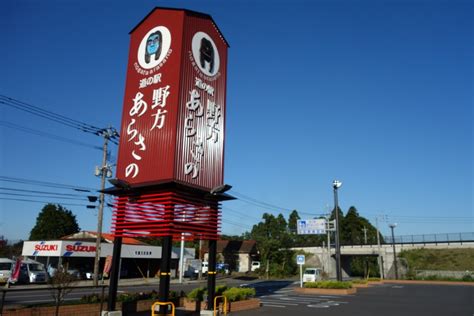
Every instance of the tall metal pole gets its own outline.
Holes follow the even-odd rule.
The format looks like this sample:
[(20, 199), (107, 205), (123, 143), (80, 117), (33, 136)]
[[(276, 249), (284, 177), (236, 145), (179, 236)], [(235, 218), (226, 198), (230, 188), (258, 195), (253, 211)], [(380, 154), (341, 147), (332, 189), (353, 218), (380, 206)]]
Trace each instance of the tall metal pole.
[(376, 223), (377, 235), (378, 253), (378, 261), (380, 278), (383, 279), (384, 277), (382, 261), (381, 246), (380, 239), (380, 235), (378, 221), (378, 216), (376, 216)]
[(338, 201), (338, 195), (337, 191), (340, 185), (338, 181), (334, 181), (333, 185), (334, 191), (335, 212), (336, 224), (335, 238), (336, 248), (336, 273), (337, 279), (338, 281), (342, 281), (341, 265), (340, 256), (340, 241), (339, 236), (340, 226)]
[(327, 269), (328, 277), (330, 277), (330, 270), (331, 263), (330, 258), (331, 260), (330, 240), (330, 226), (329, 215), (327, 218), (327, 254), (327, 259), (328, 265)]
[(395, 242), (394, 235), (394, 229), (396, 226), (396, 224), (390, 224), (389, 227), (391, 228), (392, 238), (392, 243), (393, 251), (394, 261), (395, 275), (395, 279), (398, 279), (398, 270), (396, 254)]
[(104, 137), (103, 152), (103, 156), (101, 168), (100, 167), (101, 173), (101, 184), (100, 189), (101, 191), (99, 199), (100, 205), (99, 203), (98, 218), (97, 230), (96, 245), (96, 252), (94, 264), (94, 271), (93, 282), (94, 286), (98, 285), (99, 266), (101, 250), (102, 229), (103, 223), (103, 213), (105, 196), (103, 192), (105, 188), (105, 182), (107, 174), (107, 151), (108, 141), (110, 136), (108, 131), (105, 131), (103, 135)]
[(208, 281), (207, 279), (208, 295), (207, 302), (208, 310), (214, 310), (215, 285), (216, 287), (216, 272), (217, 274), (216, 267), (217, 245), (217, 240), (209, 240), (208, 272)]
[[(171, 273), (170, 274), (171, 269), (172, 241), (172, 236), (164, 236), (163, 239), (162, 254), (161, 259), (160, 272), (159, 295), (159, 301), (164, 302), (168, 301), (169, 294)], [(167, 306), (161, 304), (159, 311), (160, 315), (165, 315), (167, 312)]]
[(110, 280), (108, 296), (108, 300), (107, 311), (115, 311), (116, 300), (120, 270), (121, 246), (122, 248), (122, 237), (115, 237), (113, 244), (113, 254), (110, 275)]

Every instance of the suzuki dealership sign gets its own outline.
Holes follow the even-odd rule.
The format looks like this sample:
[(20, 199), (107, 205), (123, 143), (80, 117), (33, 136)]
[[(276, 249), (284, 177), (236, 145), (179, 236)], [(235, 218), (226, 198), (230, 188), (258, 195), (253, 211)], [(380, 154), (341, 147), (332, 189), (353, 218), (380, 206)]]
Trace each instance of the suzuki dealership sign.
[[(95, 257), (96, 249), (95, 243), (91, 242), (71, 241), (25, 241), (24, 244), (22, 254), (24, 256), (46, 256), (79, 257)], [(112, 254), (112, 244), (103, 244), (102, 247), (102, 256), (106, 256), (107, 253)]]
[(227, 57), (228, 45), (210, 16), (192, 11), (160, 8), (156, 8), (131, 31), (128, 67), (122, 117), (121, 135), (117, 166), (117, 178), (135, 186), (151, 185), (167, 182), (176, 182), (209, 190), (223, 184), (223, 167)]
[[(96, 246), (95, 242), (70, 241), (64, 240), (57, 240), (55, 241), (25, 241), (23, 245), (22, 256), (31, 257), (95, 257), (96, 250)], [(157, 246), (139, 245), (134, 245), (122, 244), (121, 257), (124, 258), (147, 259), (157, 259), (161, 258), (162, 248)], [(113, 248), (113, 244), (105, 243), (101, 243), (101, 257), (112, 256)], [(172, 253), (172, 258), (179, 258), (180, 248), (173, 248)], [(194, 257), (193, 249), (186, 248), (186, 257)]]

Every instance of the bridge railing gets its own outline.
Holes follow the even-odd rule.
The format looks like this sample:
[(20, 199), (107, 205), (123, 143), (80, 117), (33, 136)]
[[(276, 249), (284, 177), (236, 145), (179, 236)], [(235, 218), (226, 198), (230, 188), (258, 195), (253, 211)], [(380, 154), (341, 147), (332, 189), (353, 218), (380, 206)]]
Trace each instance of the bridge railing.
[[(407, 235), (395, 236), (394, 240), (395, 244), (409, 244), (432, 243), (453, 243), (474, 242), (474, 232), (463, 232), (461, 233), (451, 233), (429, 234), (411, 235)], [(385, 244), (391, 244), (393, 241), (391, 236), (384, 236), (383, 240)]]

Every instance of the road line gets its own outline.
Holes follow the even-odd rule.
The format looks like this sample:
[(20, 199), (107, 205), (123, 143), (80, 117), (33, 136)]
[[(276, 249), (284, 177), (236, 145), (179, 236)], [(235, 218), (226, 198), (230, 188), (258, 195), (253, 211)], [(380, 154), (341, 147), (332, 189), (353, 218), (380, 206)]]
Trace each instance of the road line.
[(290, 303), (283, 302), (277, 301), (263, 301), (261, 302), (265, 305), (266, 303), (275, 304), (283, 305), (288, 306), (296, 306), (300, 304)]
[(273, 307), (282, 308), (286, 308), (286, 306), (276, 305), (271, 305), (267, 304), (269, 305), (264, 305), (262, 306), (269, 307)]
[(325, 305), (321, 305), (317, 304), (319, 305), (307, 305), (307, 307), (314, 308), (328, 308), (331, 306)]

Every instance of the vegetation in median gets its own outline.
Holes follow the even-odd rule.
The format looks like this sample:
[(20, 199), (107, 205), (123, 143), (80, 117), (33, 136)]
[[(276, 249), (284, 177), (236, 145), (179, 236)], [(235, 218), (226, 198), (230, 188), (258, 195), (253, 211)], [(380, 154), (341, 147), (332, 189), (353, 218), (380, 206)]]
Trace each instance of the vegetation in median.
[(355, 279), (351, 280), (351, 283), (354, 284), (367, 284), (368, 282), (368, 280), (366, 279)]
[[(234, 287), (229, 289), (226, 285), (216, 286), (215, 295), (217, 296), (224, 295), (230, 302), (244, 300), (256, 295), (255, 294), (255, 289), (251, 288), (238, 288)], [(190, 300), (193, 301), (203, 301), (206, 294), (207, 296), (207, 289), (204, 287), (200, 287), (194, 289), (185, 296)]]
[(330, 289), (347, 289), (352, 288), (352, 283), (347, 281), (335, 281), (329, 280), (327, 281), (307, 282), (304, 285), (305, 288), (311, 288)]

